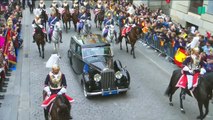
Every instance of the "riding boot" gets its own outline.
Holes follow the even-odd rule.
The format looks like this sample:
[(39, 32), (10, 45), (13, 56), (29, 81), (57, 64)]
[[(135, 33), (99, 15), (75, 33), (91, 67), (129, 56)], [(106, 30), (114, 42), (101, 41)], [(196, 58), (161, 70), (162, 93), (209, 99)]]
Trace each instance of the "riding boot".
[(182, 91), (181, 98), (181, 99), (185, 100), (186, 91), (186, 87), (185, 89), (182, 89), (181, 93)]

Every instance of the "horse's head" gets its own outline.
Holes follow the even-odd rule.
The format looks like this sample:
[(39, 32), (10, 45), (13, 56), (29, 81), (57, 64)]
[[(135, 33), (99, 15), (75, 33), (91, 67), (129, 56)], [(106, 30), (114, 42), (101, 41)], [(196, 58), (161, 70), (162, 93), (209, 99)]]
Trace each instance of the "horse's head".
[(54, 26), (54, 30), (60, 32), (58, 31), (62, 31), (61, 25), (60, 22), (56, 22)]
[(54, 118), (60, 118), (62, 120), (69, 120), (70, 116), (70, 109), (71, 107), (69, 102), (65, 96), (63, 95), (58, 95), (55, 100), (54, 104), (52, 108), (52, 111), (56, 111), (57, 112), (52, 112), (51, 117)]

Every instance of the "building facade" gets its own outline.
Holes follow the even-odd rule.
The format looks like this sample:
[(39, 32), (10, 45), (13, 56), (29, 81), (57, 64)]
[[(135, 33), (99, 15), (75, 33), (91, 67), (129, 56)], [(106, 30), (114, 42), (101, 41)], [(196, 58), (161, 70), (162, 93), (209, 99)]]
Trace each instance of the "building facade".
[[(205, 34), (206, 31), (211, 31), (209, 32), (213, 33), (213, 1), (211, 0), (184, 0), (178, 1), (180, 0), (172, 0), (171, 3), (170, 15), (172, 18), (172, 20), (176, 22), (181, 24), (181, 25), (186, 27), (195, 26), (197, 29), (201, 34)], [(199, 7), (204, 7), (204, 14), (199, 14)]]

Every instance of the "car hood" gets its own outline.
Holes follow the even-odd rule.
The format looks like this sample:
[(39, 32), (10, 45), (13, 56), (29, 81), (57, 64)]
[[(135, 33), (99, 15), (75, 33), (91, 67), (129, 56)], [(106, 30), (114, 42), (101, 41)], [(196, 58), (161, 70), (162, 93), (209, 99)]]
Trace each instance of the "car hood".
[(91, 65), (91, 66), (99, 71), (104, 71), (106, 69), (112, 68), (110, 65), (104, 62), (94, 62), (89, 64)]

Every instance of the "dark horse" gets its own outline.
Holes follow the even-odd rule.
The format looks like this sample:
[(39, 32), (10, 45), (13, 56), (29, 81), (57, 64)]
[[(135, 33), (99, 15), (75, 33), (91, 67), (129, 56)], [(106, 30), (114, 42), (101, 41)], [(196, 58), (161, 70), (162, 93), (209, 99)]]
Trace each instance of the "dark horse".
[(27, 2), (31, 15), (33, 12), (34, 7), (35, 9), (35, 0), (31, 0), (31, 2), (28, 0), (28, 2)]
[(102, 29), (102, 24), (104, 20), (105, 11), (103, 10), (101, 10), (97, 15), (94, 20), (95, 24), (96, 24), (96, 28), (99, 27), (101, 31)]
[(69, 9), (65, 9), (65, 11), (62, 16), (63, 25), (64, 23), (65, 25), (65, 29), (67, 33), (68, 27), (67, 23), (69, 23), (69, 30), (71, 25), (70, 23), (71, 19), (71, 15)]
[(75, 9), (73, 14), (71, 15), (71, 19), (72, 19), (75, 31), (77, 31), (77, 27), (78, 17), (79, 13), (77, 9)]
[[(212, 96), (213, 82), (213, 73), (207, 73), (203, 76), (200, 76), (198, 82), (199, 80), (198, 86), (194, 89), (193, 94), (196, 99), (197, 100), (200, 113), (200, 115), (196, 118), (203, 120), (205, 118), (209, 111), (209, 100), (210, 100)], [(165, 95), (168, 95), (169, 97), (170, 105), (173, 106), (172, 100), (172, 96), (178, 88), (177, 89), (176, 85), (180, 78), (182, 74), (180, 69), (176, 70), (174, 70), (172, 75), (171, 78), (169, 85), (165, 93)], [(183, 90), (182, 88), (180, 95), (180, 104), (181, 112), (184, 113), (185, 113), (183, 106), (182, 99)], [(186, 93), (191, 96), (190, 91), (188, 90), (186, 90)], [(203, 105), (205, 108), (205, 115), (203, 112)]]
[(48, 16), (44, 10), (42, 8), (42, 11), (40, 17), (42, 21), (43, 25), (45, 28), (46, 30), (46, 24), (48, 20)]
[(64, 95), (58, 95), (55, 99), (52, 104), (53, 104), (49, 114), (51, 116), (48, 116), (48, 112), (49, 112), (48, 110), (44, 110), (45, 120), (49, 120), (50, 117), (51, 119), (52, 120), (69, 120), (70, 118), (70, 113), (71, 105), (67, 99)]
[[(131, 50), (131, 56), (133, 53), (133, 58), (137, 58), (135, 56), (134, 47), (136, 42), (140, 36), (140, 35), (142, 32), (141, 28), (138, 26), (134, 26), (136, 27), (133, 27), (130, 31), (126, 37), (125, 35), (126, 45), (126, 49), (128, 53), (128, 44), (130, 44), (132, 49)], [(122, 31), (122, 29), (120, 29), (120, 34), (118, 38), (118, 41), (116, 42), (120, 42), (120, 48), (122, 51), (122, 40), (124, 36), (121, 35)]]
[[(33, 37), (35, 40), (38, 47), (40, 58), (41, 56), (44, 60), (44, 53), (45, 39), (47, 39), (45, 34), (44, 34), (42, 30), (39, 26), (35, 28), (35, 33)], [(41, 54), (40, 45), (42, 48), (42, 57)]]

